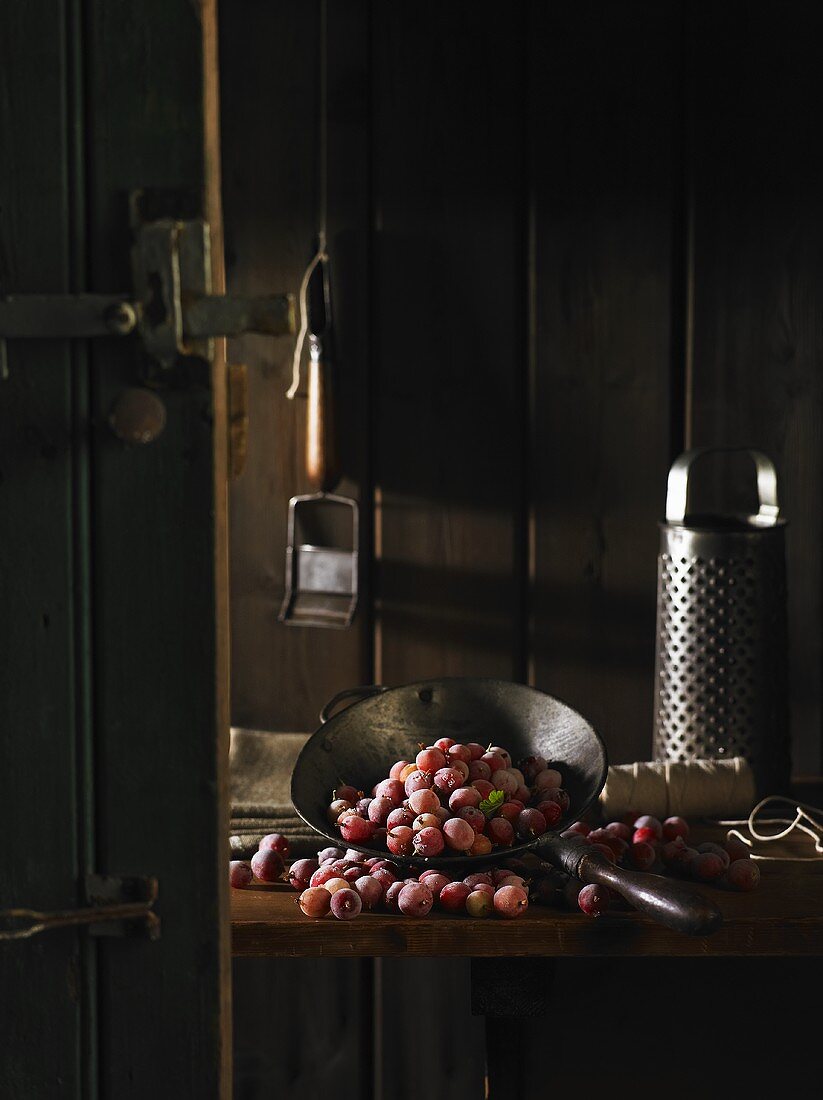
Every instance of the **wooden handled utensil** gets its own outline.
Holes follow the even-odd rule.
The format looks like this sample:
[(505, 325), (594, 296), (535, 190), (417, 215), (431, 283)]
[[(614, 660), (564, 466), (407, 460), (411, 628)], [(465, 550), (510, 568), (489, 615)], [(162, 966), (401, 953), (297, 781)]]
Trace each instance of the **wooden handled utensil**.
[(308, 372), (305, 477), (310, 493), (292, 497), (289, 504), (288, 541), (286, 556), (286, 592), (278, 619), (288, 625), (345, 628), (351, 623), (357, 604), (358, 580), (359, 515), (357, 502), (352, 498), (331, 493), (339, 478), (335, 433), (334, 388), (332, 373), (329, 263), (325, 253), (313, 269), (307, 293), (310, 358)]

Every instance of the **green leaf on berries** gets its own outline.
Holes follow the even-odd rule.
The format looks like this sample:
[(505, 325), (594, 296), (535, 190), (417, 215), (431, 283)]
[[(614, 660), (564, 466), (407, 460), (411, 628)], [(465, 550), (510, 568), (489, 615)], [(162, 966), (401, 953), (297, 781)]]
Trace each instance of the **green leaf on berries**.
[(489, 793), (489, 797), (480, 802), (479, 808), (486, 818), (491, 818), (496, 811), (503, 803), (505, 799), (505, 792), (502, 790), (494, 790)]

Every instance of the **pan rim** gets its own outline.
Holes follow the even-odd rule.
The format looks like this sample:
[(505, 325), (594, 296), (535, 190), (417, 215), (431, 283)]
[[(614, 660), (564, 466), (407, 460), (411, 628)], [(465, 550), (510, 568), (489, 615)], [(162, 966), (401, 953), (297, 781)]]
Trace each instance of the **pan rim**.
[[(579, 819), (597, 800), (606, 782), (609, 767), (608, 752), (604, 741), (589, 719), (559, 697), (539, 688), (517, 681), (494, 677), (448, 676), (427, 678), (389, 687), (381, 685), (368, 685), (382, 688), (379, 695), (370, 695), (358, 700), (335, 714), (325, 723), (317, 727), (302, 747), (293, 767), (290, 785), (290, 795), (295, 811), (310, 829), (337, 847), (341, 846), (405, 866), (418, 867), (422, 870), (459, 865), (466, 866), (468, 862), (479, 867), (499, 862), (539, 848), (542, 842), (555, 837), (572, 822)], [(410, 856), (395, 856), (390, 852), (344, 841), (340, 836), (318, 828), (303, 812), (295, 800), (295, 780), (303, 757), (318, 736), (325, 733), (336, 718), (376, 698), (384, 699), (396, 691), (423, 688), (433, 684), (453, 684), (457, 683), (498, 685), (521, 688), (529, 693), (542, 696), (560, 705), (585, 723), (599, 746), (602, 759), (598, 785), (586, 802), (562, 818), (556, 828), (531, 841), (503, 849), (495, 849), (486, 856), (442, 855), (432, 857)]]

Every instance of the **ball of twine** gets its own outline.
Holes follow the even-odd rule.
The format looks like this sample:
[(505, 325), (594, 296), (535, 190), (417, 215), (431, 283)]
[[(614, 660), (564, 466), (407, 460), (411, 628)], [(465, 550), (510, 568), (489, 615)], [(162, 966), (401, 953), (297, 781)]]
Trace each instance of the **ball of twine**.
[(669, 816), (696, 817), (747, 815), (755, 799), (754, 775), (747, 761), (740, 756), (726, 760), (699, 760), (687, 762), (653, 761), (611, 766), (600, 799), (603, 815), (611, 821), (628, 813), (649, 814), (662, 819)]

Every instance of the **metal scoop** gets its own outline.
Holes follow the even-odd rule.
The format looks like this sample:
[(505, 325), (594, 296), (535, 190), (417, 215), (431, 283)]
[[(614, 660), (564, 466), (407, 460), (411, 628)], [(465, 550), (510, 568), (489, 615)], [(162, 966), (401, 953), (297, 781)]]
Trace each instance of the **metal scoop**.
[(331, 318), (328, 259), (323, 255), (312, 271), (307, 293), (309, 356), (306, 447), (306, 477), (312, 492), (292, 497), (289, 506), (284, 599), (278, 618), (287, 625), (343, 628), (350, 626), (357, 605), (359, 526), (358, 504), (354, 499), (331, 492), (339, 480), (336, 459), (333, 408), (333, 385), (330, 354)]

